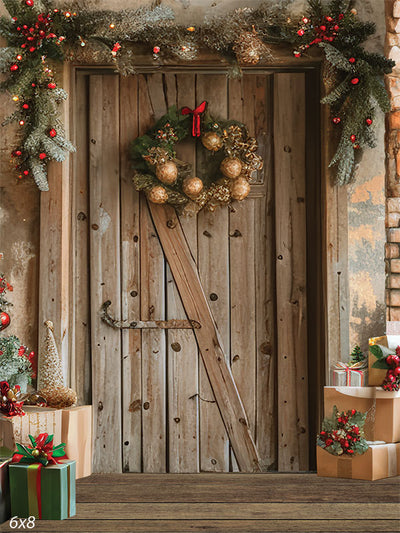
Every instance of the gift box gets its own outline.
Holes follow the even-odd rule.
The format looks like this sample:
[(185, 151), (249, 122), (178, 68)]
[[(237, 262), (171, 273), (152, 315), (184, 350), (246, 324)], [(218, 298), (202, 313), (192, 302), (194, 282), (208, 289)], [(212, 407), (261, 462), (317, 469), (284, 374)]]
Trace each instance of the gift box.
[[(377, 361), (377, 358), (370, 351), (368, 355), (369, 386), (381, 386), (386, 376), (387, 370), (385, 369), (373, 368), (373, 364)], [(382, 345), (394, 350), (400, 345), (400, 335), (385, 335), (387, 336), (375, 337), (369, 339), (369, 345)]]
[(91, 475), (92, 471), (92, 406), (88, 405), (68, 408), (62, 410), (62, 427), (61, 442), (66, 443), (65, 452), (68, 458), (76, 461), (76, 479)]
[(356, 387), (368, 385), (368, 373), (367, 362), (356, 363), (352, 365), (340, 361), (331, 366), (331, 378), (330, 383), (335, 386), (351, 386)]
[(400, 474), (400, 443), (385, 443), (370, 443), (368, 450), (363, 455), (347, 456), (339, 456), (331, 454), (320, 446), (317, 446), (317, 476), (355, 479), (368, 480), (376, 480), (396, 476)]
[(56, 442), (61, 442), (61, 411), (49, 408), (44, 408), (33, 406), (22, 406), (26, 414), (22, 416), (7, 417), (3, 415), (0, 416), (0, 455), (11, 456), (16, 449), (16, 442), (26, 445), (30, 445), (29, 434), (36, 436), (41, 433), (53, 434)]
[(53, 520), (61, 520), (74, 516), (76, 512), (75, 471), (75, 461), (67, 460), (61, 460), (60, 464), (52, 464), (45, 467), (37, 463), (32, 464), (10, 463), (9, 469), (11, 504), (11, 514), (20, 518), (27, 518), (33, 515), (36, 519)]
[(324, 387), (324, 408), (325, 416), (330, 416), (335, 405), (339, 411), (355, 410), (368, 413), (364, 428), (365, 434), (368, 441), (383, 441), (389, 443), (400, 441), (400, 391), (394, 392), (385, 391), (378, 387)]
[(0, 525), (11, 517), (10, 502), (9, 476), (9, 466), (10, 458), (0, 458)]

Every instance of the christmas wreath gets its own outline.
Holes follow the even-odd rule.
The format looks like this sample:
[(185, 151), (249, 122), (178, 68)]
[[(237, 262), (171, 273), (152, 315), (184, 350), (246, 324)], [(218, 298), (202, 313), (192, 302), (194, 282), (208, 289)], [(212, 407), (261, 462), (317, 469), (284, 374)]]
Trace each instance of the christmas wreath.
[(135, 73), (135, 44), (146, 45), (156, 64), (170, 57), (189, 62), (195, 59), (200, 49), (204, 48), (221, 55), (227, 62), (229, 76), (241, 76), (241, 65), (255, 65), (263, 58), (270, 61), (273, 56), (268, 44), (289, 43), (294, 47), (294, 56), (300, 58), (312, 47), (320, 47), (325, 58), (324, 80), (327, 94), (322, 101), (331, 107), (332, 121), (339, 134), (338, 148), (331, 162), (337, 169), (337, 184), (346, 184), (352, 179), (356, 161), (363, 148), (374, 146), (373, 122), (375, 110), (378, 106), (385, 112), (390, 110), (390, 102), (382, 81), (382, 76), (391, 72), (394, 62), (380, 54), (367, 52), (363, 46), (364, 41), (375, 32), (375, 23), (359, 21), (351, 0), (308, 0), (308, 11), (299, 19), (292, 19), (287, 8), (292, 0), (279, 0), (253, 9), (248, 7), (237, 9), (222, 16), (206, 18), (199, 26), (176, 24), (173, 11), (167, 6), (159, 5), (117, 12), (104, 10), (95, 12), (82, 6), (78, 9), (74, 6), (61, 8), (50, 0), (2, 0), (11, 16), (0, 18), (0, 34), (7, 42), (7, 47), (0, 49), (0, 70), (7, 75), (0, 87), (8, 93), (17, 108), (5, 122), (16, 122), (20, 129), (20, 141), (12, 153), (12, 162), (19, 178), (33, 177), (40, 190), (48, 190), (47, 165), (48, 160), (62, 161), (74, 148), (65, 135), (62, 122), (57, 113), (57, 105), (66, 98), (66, 92), (56, 82), (53, 69), (48, 60), (72, 60), (85, 63), (112, 64), (124, 75)]
[[(194, 111), (185, 106), (180, 113), (174, 105), (151, 129), (131, 144), (131, 155), (135, 172), (134, 181), (136, 189), (145, 191), (150, 202), (161, 204), (168, 203), (186, 213), (194, 213), (204, 208), (213, 212), (218, 205), (228, 205), (234, 200), (240, 201), (247, 197), (250, 191), (249, 181), (253, 172), (262, 169), (263, 160), (256, 152), (258, 147), (256, 139), (249, 136), (246, 126), (234, 120), (216, 120), (206, 110), (207, 104), (204, 100)], [(175, 149), (177, 144), (191, 135), (195, 139), (202, 139), (198, 149), (204, 151), (198, 155), (204, 163), (205, 173), (201, 176), (194, 176), (191, 164), (178, 160)]]

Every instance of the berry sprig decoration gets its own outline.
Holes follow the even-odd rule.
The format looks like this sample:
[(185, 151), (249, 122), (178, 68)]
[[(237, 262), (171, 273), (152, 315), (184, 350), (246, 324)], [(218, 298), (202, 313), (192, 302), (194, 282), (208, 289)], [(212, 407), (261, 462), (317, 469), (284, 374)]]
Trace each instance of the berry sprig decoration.
[(332, 416), (323, 420), (321, 432), (317, 435), (317, 444), (330, 453), (337, 456), (346, 455), (350, 456), (355, 455), (360, 455), (366, 452), (368, 448), (364, 433), (364, 426), (366, 418), (366, 413), (359, 412), (354, 409), (346, 411), (339, 412), (336, 406), (334, 406)]
[(11, 321), (10, 316), (6, 310), (7, 306), (8, 307), (13, 305), (7, 300), (6, 296), (7, 292), (12, 292), (13, 288), (7, 281), (4, 275), (0, 273), (0, 332), (6, 328), (10, 325)]
[(386, 369), (387, 371), (385, 378), (382, 384), (382, 389), (389, 391), (398, 391), (400, 388), (400, 346), (393, 350), (381, 345), (370, 345), (370, 352), (378, 359), (373, 363), (372, 368)]
[(18, 399), (20, 392), (20, 386), (16, 385), (14, 387), (10, 387), (9, 383), (6, 381), (0, 381), (0, 412), (8, 417), (18, 416), (22, 416), (25, 414), (22, 409), (23, 401), (19, 401)]
[(324, 82), (330, 89), (321, 102), (330, 105), (333, 125), (341, 132), (337, 150), (330, 164), (337, 166), (336, 183), (345, 184), (352, 180), (356, 162), (363, 148), (374, 146), (373, 120), (377, 105), (385, 112), (390, 110), (389, 100), (381, 76), (391, 72), (394, 62), (379, 54), (368, 53), (361, 44), (376, 30), (372, 22), (360, 22), (350, 0), (332, 0), (328, 3), (317, 0), (309, 0), (309, 11), (296, 23), (289, 17), (285, 5), (290, 5), (290, 0), (268, 3), (257, 8), (240, 8), (222, 16), (208, 19), (199, 26), (176, 24), (172, 10), (167, 6), (159, 5), (117, 12), (109, 11), (91, 11), (82, 6), (78, 12), (73, 9), (56, 7), (51, 0), (2, 0), (12, 18), (1, 17), (0, 35), (6, 39), (7, 47), (0, 50), (0, 69), (8, 76), (0, 87), (8, 92), (16, 109), (4, 123), (15, 122), (19, 125), (20, 141), (12, 152), (12, 163), (19, 179), (32, 177), (40, 190), (48, 190), (47, 163), (52, 160), (63, 161), (74, 148), (66, 137), (63, 125), (58, 114), (58, 106), (67, 96), (56, 80), (49, 60), (111, 63), (122, 75), (135, 73), (133, 46), (137, 43), (146, 45), (155, 62), (169, 57), (189, 62), (195, 59), (201, 47), (221, 55), (226, 59), (230, 75), (241, 76), (241, 65), (255, 65), (263, 58), (267, 61), (272, 59), (269, 43), (289, 43), (294, 45), (294, 55), (299, 58), (312, 47), (320, 46), (329, 67), (324, 74)]
[(381, 55), (367, 52), (361, 45), (375, 30), (375, 25), (369, 21), (365, 23), (358, 20), (356, 9), (351, 7), (352, 2), (341, 0), (333, 0), (326, 5), (319, 0), (310, 0), (309, 5), (309, 13), (301, 19), (297, 31), (295, 57), (300, 57), (311, 47), (317, 45), (323, 49), (327, 65), (324, 76), (325, 85), (328, 93), (321, 102), (330, 105), (332, 124), (341, 131), (337, 149), (329, 165), (337, 167), (337, 184), (346, 184), (352, 180), (355, 168), (361, 149), (375, 146), (375, 136), (372, 126), (377, 106), (384, 112), (390, 112), (390, 101), (383, 83), (383, 75), (391, 72), (394, 65), (393, 61)]

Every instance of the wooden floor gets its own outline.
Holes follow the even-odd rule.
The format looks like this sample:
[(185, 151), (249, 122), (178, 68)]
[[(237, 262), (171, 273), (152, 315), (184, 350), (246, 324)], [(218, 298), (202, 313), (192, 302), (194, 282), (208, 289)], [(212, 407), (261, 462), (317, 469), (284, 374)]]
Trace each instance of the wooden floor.
[[(320, 478), (313, 474), (162, 474), (110, 474), (106, 475), (94, 475), (77, 482), (77, 514), (75, 518), (64, 521), (47, 521), (37, 522), (33, 532), (111, 532), (221, 532), (333, 532), (400, 532), (400, 477), (371, 482), (363, 481)], [(1, 531), (16, 531), (5, 524)]]

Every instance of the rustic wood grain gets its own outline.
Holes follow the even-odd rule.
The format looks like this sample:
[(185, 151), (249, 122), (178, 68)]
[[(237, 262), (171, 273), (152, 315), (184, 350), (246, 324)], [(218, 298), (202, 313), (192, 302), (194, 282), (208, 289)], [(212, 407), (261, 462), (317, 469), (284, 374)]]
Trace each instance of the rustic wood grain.
[(181, 226), (173, 208), (169, 206), (161, 206), (149, 203), (150, 211), (167, 259), (180, 293), (184, 307), (189, 318), (198, 321), (202, 327), (194, 330), (211, 386), (228, 435), (229, 435), (239, 468), (243, 471), (259, 471), (259, 457), (250, 432), (246, 415), (222, 347), (220, 336), (201, 284), (197, 269), (185, 239)]
[[(140, 212), (139, 193), (133, 188), (131, 162), (129, 156), (129, 146), (132, 140), (137, 137), (139, 125), (138, 104), (138, 77), (120, 77), (120, 150), (121, 172), (120, 180), (121, 198), (121, 318), (129, 321), (140, 320), (141, 316), (140, 307)], [(142, 366), (141, 339), (141, 331), (125, 330), (121, 332), (122, 342), (122, 433), (123, 471), (141, 472), (142, 466)]]
[(90, 144), (90, 249), (91, 271), (91, 315), (93, 396), (94, 414), (94, 472), (121, 472), (121, 332), (110, 328), (100, 320), (99, 313), (101, 305), (107, 300), (113, 301), (116, 314), (120, 314), (120, 201), (119, 178), (119, 81), (117, 76), (92, 76), (90, 80), (90, 114), (89, 118)]
[[(169, 330), (168, 335), (168, 376), (169, 446), (169, 472), (198, 472), (200, 467), (199, 462), (200, 439), (199, 430), (199, 358), (196, 340), (192, 331), (176, 330)], [(166, 97), (169, 105), (176, 104), (179, 109), (185, 106), (195, 108), (195, 73), (188, 74), (176, 74), (172, 80), (170, 75), (165, 77)], [(167, 264), (167, 298), (168, 318), (187, 318), (180, 296), (170, 269)], [(197, 260), (197, 216), (192, 217), (181, 217), (181, 222), (192, 256)], [(190, 137), (177, 145), (177, 157), (193, 165), (193, 176), (196, 169), (196, 145), (194, 140)]]
[(72, 273), (71, 332), (71, 354), (70, 363), (71, 387), (77, 392), (79, 404), (91, 404), (91, 354), (90, 331), (90, 283), (89, 270), (90, 266), (89, 247), (89, 186), (88, 165), (89, 141), (88, 120), (89, 108), (88, 95), (89, 79), (87, 75), (78, 72), (76, 78), (74, 129), (74, 140), (77, 150), (73, 157), (73, 164), (74, 178), (72, 182), (72, 218), (71, 222), (72, 254)]
[[(224, 349), (225, 356), (229, 363), (230, 341), (230, 318), (229, 259), (229, 214), (227, 208), (220, 208), (211, 214), (203, 210), (198, 216), (198, 268), (201, 281), (208, 302), (218, 327)], [(217, 406), (209, 401), (200, 400), (200, 467), (202, 471), (229, 471), (229, 442)], [(208, 108), (210, 113), (219, 118), (226, 118), (228, 113), (227, 102), (227, 78), (222, 74), (198, 74), (196, 88), (197, 106), (205, 99), (208, 103)], [(200, 398), (212, 401), (214, 398), (203, 362), (200, 363)], [(203, 171), (205, 155), (204, 150), (200, 146), (197, 151), (197, 172)]]
[(278, 438), (279, 447), (278, 466), (280, 471), (307, 470), (309, 457), (308, 446), (308, 375), (307, 328), (306, 259), (307, 241), (306, 237), (305, 156), (305, 83), (304, 74), (279, 74), (274, 75), (274, 100), (275, 118), (274, 129), (275, 165), (276, 252), (277, 256), (276, 269), (278, 356)]

